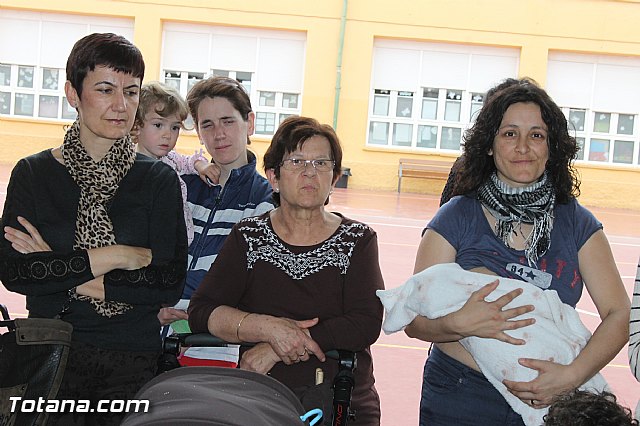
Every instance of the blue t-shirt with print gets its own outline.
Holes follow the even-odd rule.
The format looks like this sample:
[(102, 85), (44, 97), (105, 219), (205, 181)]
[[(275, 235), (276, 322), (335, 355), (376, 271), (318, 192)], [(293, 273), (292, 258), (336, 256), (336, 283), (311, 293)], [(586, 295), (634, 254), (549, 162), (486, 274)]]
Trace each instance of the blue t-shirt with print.
[(509, 249), (501, 240), (497, 238), (484, 214), (480, 201), (470, 196), (457, 196), (440, 208), (427, 227), (444, 237), (456, 250), (456, 261), (463, 269), (468, 270), (479, 267), (485, 267), (499, 276), (523, 280), (544, 289), (556, 290), (561, 300), (568, 305), (575, 307), (582, 293), (583, 283), (579, 270), (578, 251), (593, 234), (602, 228), (602, 224), (586, 209), (573, 199), (566, 204), (555, 204), (550, 248), (537, 262), (533, 267), (529, 267), (523, 250)]

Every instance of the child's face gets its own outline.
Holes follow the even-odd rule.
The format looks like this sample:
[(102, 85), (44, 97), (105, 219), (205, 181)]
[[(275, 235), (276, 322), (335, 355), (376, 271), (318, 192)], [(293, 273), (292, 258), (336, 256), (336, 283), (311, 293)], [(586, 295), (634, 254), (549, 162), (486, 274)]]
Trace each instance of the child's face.
[(138, 148), (138, 152), (154, 158), (160, 158), (165, 156), (175, 147), (180, 131), (182, 122), (177, 114), (173, 114), (167, 117), (162, 117), (154, 111), (157, 108), (152, 108), (150, 112), (145, 115), (145, 119), (143, 125), (139, 130), (139, 134), (137, 138)]

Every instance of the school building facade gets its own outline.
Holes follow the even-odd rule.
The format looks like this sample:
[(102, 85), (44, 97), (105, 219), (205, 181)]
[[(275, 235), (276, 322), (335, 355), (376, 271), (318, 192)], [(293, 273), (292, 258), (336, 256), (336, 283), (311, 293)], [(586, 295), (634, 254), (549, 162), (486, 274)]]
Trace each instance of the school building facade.
[[(256, 115), (256, 133), (252, 138), (252, 149), (261, 157), (281, 119), (293, 114), (312, 116), (335, 127), (344, 146), (343, 166), (350, 168), (349, 188), (396, 190), (399, 158), (420, 158), (452, 162), (461, 153), (462, 136), (481, 106), (487, 89), (507, 77), (532, 77), (545, 88), (564, 111), (582, 148), (576, 163), (582, 179), (582, 204), (640, 210), (640, 124), (640, 77), (639, 0), (476, 0), (326, 0), (313, 2), (289, 0), (180, 0), (56, 0), (1, 0), (0, 5), (0, 162), (12, 163), (25, 156), (61, 144), (63, 130), (76, 116), (64, 97), (65, 62), (74, 41), (91, 32), (116, 32), (130, 39), (141, 49), (147, 66), (145, 81), (157, 80), (176, 86), (184, 96), (195, 81), (215, 74), (237, 78), (249, 90)], [(438, 193), (445, 182), (431, 179), (402, 179), (403, 191)], [(177, 149), (188, 154), (200, 148), (195, 132), (182, 132)]]

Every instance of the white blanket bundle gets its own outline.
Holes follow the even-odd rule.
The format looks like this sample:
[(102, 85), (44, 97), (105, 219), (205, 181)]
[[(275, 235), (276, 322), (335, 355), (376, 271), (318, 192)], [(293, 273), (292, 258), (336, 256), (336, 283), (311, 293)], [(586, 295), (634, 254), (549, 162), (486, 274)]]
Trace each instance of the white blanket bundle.
[[(526, 341), (525, 345), (514, 345), (493, 339), (474, 337), (463, 338), (460, 342), (471, 354), (485, 376), (502, 395), (513, 409), (520, 414), (527, 426), (538, 426), (543, 424), (543, 417), (549, 409), (534, 409), (509, 392), (502, 382), (505, 379), (524, 382), (536, 379), (537, 371), (519, 365), (518, 358), (526, 358), (547, 360), (566, 365), (571, 363), (587, 343), (591, 334), (581, 321), (575, 309), (561, 302), (556, 291), (541, 289), (524, 281), (493, 276), (463, 270), (457, 263), (435, 265), (413, 276), (401, 286), (390, 290), (378, 290), (377, 294), (385, 308), (384, 331), (388, 334), (402, 330), (418, 315), (434, 319), (459, 310), (473, 293), (485, 285), (499, 278), (499, 286), (485, 300), (492, 301), (517, 288), (522, 288), (524, 292), (507, 305), (505, 309), (525, 305), (535, 305), (535, 310), (514, 319), (535, 318), (536, 322), (532, 325), (506, 332), (510, 335)], [(598, 392), (609, 388), (599, 372), (580, 388)]]

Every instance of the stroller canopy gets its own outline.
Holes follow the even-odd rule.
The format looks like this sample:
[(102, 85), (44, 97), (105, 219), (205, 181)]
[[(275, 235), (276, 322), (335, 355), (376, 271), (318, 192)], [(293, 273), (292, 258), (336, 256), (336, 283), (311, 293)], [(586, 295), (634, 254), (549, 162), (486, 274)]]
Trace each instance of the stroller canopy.
[(123, 422), (122, 426), (194, 424), (221, 425), (229, 426), (266, 425), (298, 426), (306, 424), (299, 417), (306, 412), (292, 391), (283, 384), (268, 376), (245, 370), (217, 367), (188, 367), (175, 369), (157, 376), (145, 385), (137, 394), (135, 398), (139, 400), (149, 400), (149, 412), (129, 413)]

